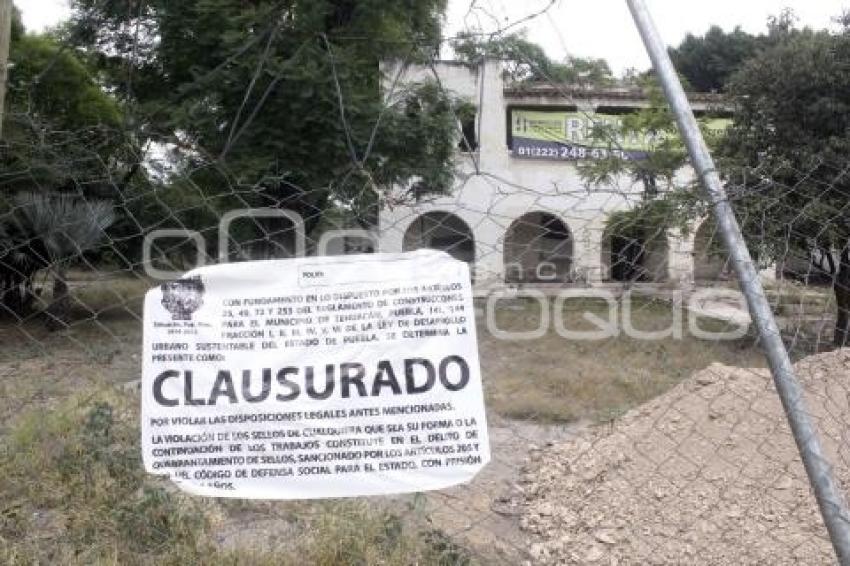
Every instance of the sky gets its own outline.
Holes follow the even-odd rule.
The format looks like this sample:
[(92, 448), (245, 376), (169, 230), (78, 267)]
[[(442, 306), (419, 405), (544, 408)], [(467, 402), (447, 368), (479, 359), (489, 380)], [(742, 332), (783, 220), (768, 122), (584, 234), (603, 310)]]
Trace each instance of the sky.
[[(624, 0), (449, 0), (446, 33), (452, 35), (469, 28), (487, 32), (511, 26), (510, 31), (528, 28), (528, 38), (543, 46), (552, 59), (562, 60), (566, 55), (605, 58), (617, 75), (629, 68), (644, 69), (649, 68), (649, 62)], [(678, 44), (688, 32), (702, 35), (712, 23), (729, 31), (739, 24), (746, 32), (757, 33), (765, 31), (767, 18), (780, 12), (786, 7), (793, 9), (801, 24), (816, 28), (830, 27), (832, 18), (850, 6), (850, 0), (645, 0), (665, 41), (672, 45)], [(67, 0), (15, 0), (22, 11), (25, 25), (29, 30), (38, 31), (55, 24), (68, 16)], [(550, 4), (551, 8), (535, 16)]]
[[(544, 13), (525, 22), (529, 39), (543, 46), (550, 57), (561, 61), (566, 55), (605, 58), (618, 76), (627, 68), (647, 69), (650, 63), (624, 0), (555, 0), (551, 8)], [(738, 25), (750, 33), (765, 32), (768, 16), (779, 14), (786, 7), (793, 9), (801, 24), (816, 28), (830, 27), (832, 18), (842, 13), (844, 7), (850, 8), (850, 0), (645, 0), (662, 37), (668, 45), (678, 45), (688, 32), (701, 36), (713, 23), (728, 31)], [(447, 33), (452, 35), (465, 29), (478, 27), (490, 31), (531, 16), (552, 4), (552, 0), (476, 0), (470, 12), (471, 0), (450, 0)], [(495, 14), (499, 21), (488, 15)]]
[(69, 16), (69, 11), (66, 0), (13, 0), (14, 4), (21, 10), (24, 23), (27, 30), (32, 31), (43, 31), (45, 28), (56, 24)]

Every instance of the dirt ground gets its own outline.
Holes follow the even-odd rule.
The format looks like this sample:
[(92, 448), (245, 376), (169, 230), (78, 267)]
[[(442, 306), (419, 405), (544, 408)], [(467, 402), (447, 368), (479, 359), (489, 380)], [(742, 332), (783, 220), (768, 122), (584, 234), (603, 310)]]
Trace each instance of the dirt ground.
[[(669, 564), (698, 563), (722, 565), (793, 564), (821, 565), (833, 563), (834, 556), (770, 375), (766, 370), (736, 368), (715, 364), (608, 426), (597, 427), (542, 451), (535, 451), (521, 486), (527, 503), (522, 519), (525, 530), (534, 537), (531, 548), (534, 564)], [(817, 424), (843, 490), (850, 486), (850, 349), (809, 357), (796, 365), (806, 390), (808, 407)]]
[[(131, 394), (137, 390), (139, 374), (140, 324), (130, 316), (107, 317), (96, 324), (85, 324), (68, 333), (47, 334), (37, 323), (22, 325), (0, 325), (0, 432), (18, 415), (30, 409), (49, 407), (77, 392), (112, 385), (123, 387)], [(469, 550), (483, 563), (514, 564), (528, 557), (526, 536), (520, 529), (517, 485), (522, 467), (532, 450), (553, 441), (565, 439), (586, 424), (555, 425), (505, 419), (492, 409), (488, 413), (492, 461), (470, 484), (420, 497), (375, 498), (376, 503), (386, 506), (439, 530)], [(218, 530), (218, 542), (224, 548), (254, 547), (278, 549), (298, 533), (291, 505), (244, 503), (223, 505), (227, 511)]]
[[(369, 499), (372, 504), (383, 505), (409, 520), (437, 529), (457, 544), (470, 551), (476, 563), (514, 565), (528, 562), (531, 558), (527, 542), (528, 534), (521, 529), (520, 518), (523, 508), (522, 492), (520, 486), (522, 468), (534, 451), (552, 443), (573, 437), (584, 425), (544, 425), (506, 420), (494, 415), (488, 420), (493, 459), (475, 479), (467, 484), (442, 491), (423, 494)], [(237, 506), (229, 505), (230, 512), (219, 529), (219, 543), (226, 548), (253, 547), (278, 549), (299, 533), (292, 520), (291, 506), (277, 503), (263, 504), (244, 503)], [(301, 503), (300, 510), (307, 508)]]
[[(596, 343), (570, 342), (550, 330), (544, 337), (529, 342), (495, 339), (479, 316), (479, 342), (487, 402), (493, 460), (471, 484), (424, 496), (386, 499), (381, 503), (410, 511), (470, 550), (481, 562), (514, 564), (529, 560), (528, 533), (520, 529), (528, 487), (522, 485), (522, 468), (529, 458), (538, 458), (545, 447), (566, 442), (669, 390), (686, 377), (716, 361), (756, 365), (762, 360), (751, 340), (717, 343), (691, 340), (643, 342), (623, 336)], [(71, 328), (64, 332), (48, 333), (39, 319), (0, 323), (0, 433), (15, 416), (28, 408), (47, 406), (85, 388), (112, 385), (132, 390), (138, 386), (141, 342), (140, 303), (149, 281), (106, 279), (82, 281), (73, 286), (77, 303)], [(227, 506), (218, 541), (225, 547), (279, 545), (295, 527), (288, 507), (244, 503)], [(501, 305), (496, 318), (501, 330), (536, 327), (540, 314), (526, 302)], [(669, 307), (648, 301), (636, 309), (636, 325), (649, 329), (663, 328), (669, 321)], [(583, 304), (564, 313), (571, 325), (580, 329), (584, 310), (601, 314), (601, 305)]]
[(468, 484), (427, 495), (426, 512), (434, 524), (455, 540), (472, 549), (483, 564), (518, 564), (530, 558), (527, 533), (523, 532), (519, 521), (523, 507), (522, 494), (520, 487), (522, 469), (532, 453), (550, 444), (571, 438), (586, 427), (586, 423), (576, 423), (569, 425), (546, 425), (505, 419), (491, 412), (488, 422), (491, 446), (492, 460), (476, 478)]

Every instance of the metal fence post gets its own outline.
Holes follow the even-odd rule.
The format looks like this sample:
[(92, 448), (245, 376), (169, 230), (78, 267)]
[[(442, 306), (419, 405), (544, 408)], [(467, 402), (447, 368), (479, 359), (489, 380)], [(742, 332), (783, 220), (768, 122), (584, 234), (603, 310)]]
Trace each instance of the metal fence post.
[(11, 25), (13, 14), (13, 5), (12, 0), (0, 0), (0, 138), (2, 138), (2, 131), (5, 114), (5, 102), (8, 79), (8, 62), (10, 49), (11, 35)]
[(684, 139), (694, 167), (714, 209), (720, 234), (731, 259), (770, 366), (773, 378), (837, 557), (842, 566), (850, 565), (850, 517), (845, 499), (833, 473), (833, 466), (823, 452), (820, 440), (804, 401), (802, 388), (796, 376), (763, 288), (713, 160), (703, 138), (666, 48), (643, 0), (626, 0)]

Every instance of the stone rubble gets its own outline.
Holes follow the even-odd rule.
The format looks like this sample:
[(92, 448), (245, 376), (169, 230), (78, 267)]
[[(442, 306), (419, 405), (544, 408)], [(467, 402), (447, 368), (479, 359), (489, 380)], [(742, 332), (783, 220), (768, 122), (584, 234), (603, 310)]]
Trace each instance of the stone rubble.
[[(614, 422), (593, 427), (586, 433), (537, 450), (529, 458), (521, 487), (524, 495), (523, 529), (532, 535), (531, 554), (535, 564), (717, 564), (821, 565), (835, 563), (834, 554), (768, 370), (736, 368), (715, 364), (685, 380), (667, 393), (630, 412)], [(806, 391), (806, 401), (846, 494), (850, 481), (850, 348), (807, 358), (795, 366)]]

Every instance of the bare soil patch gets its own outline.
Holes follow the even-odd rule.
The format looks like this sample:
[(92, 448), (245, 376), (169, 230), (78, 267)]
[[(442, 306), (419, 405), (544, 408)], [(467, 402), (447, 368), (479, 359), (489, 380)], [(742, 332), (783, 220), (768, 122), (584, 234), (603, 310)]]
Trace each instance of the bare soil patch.
[(527, 534), (522, 531), (520, 521), (523, 505), (521, 483), (523, 466), (534, 452), (544, 447), (573, 437), (586, 427), (587, 423), (576, 423), (569, 425), (548, 425), (504, 419), (492, 413), (488, 423), (491, 444), (492, 460), (470, 483), (446, 490), (427, 494), (424, 509), (432, 523), (464, 547), (469, 548), (482, 564), (519, 564), (530, 559)]
[[(525, 530), (535, 538), (532, 548), (535, 563), (546, 564), (805, 564), (820, 565), (834, 562), (834, 556), (769, 372), (761, 369), (742, 369), (715, 364), (684, 381), (667, 393), (612, 422), (534, 454), (523, 483), (527, 506), (522, 520)], [(819, 426), (827, 454), (831, 457), (843, 488), (850, 486), (850, 407), (850, 349), (806, 358), (796, 366), (805, 387), (807, 403)]]

